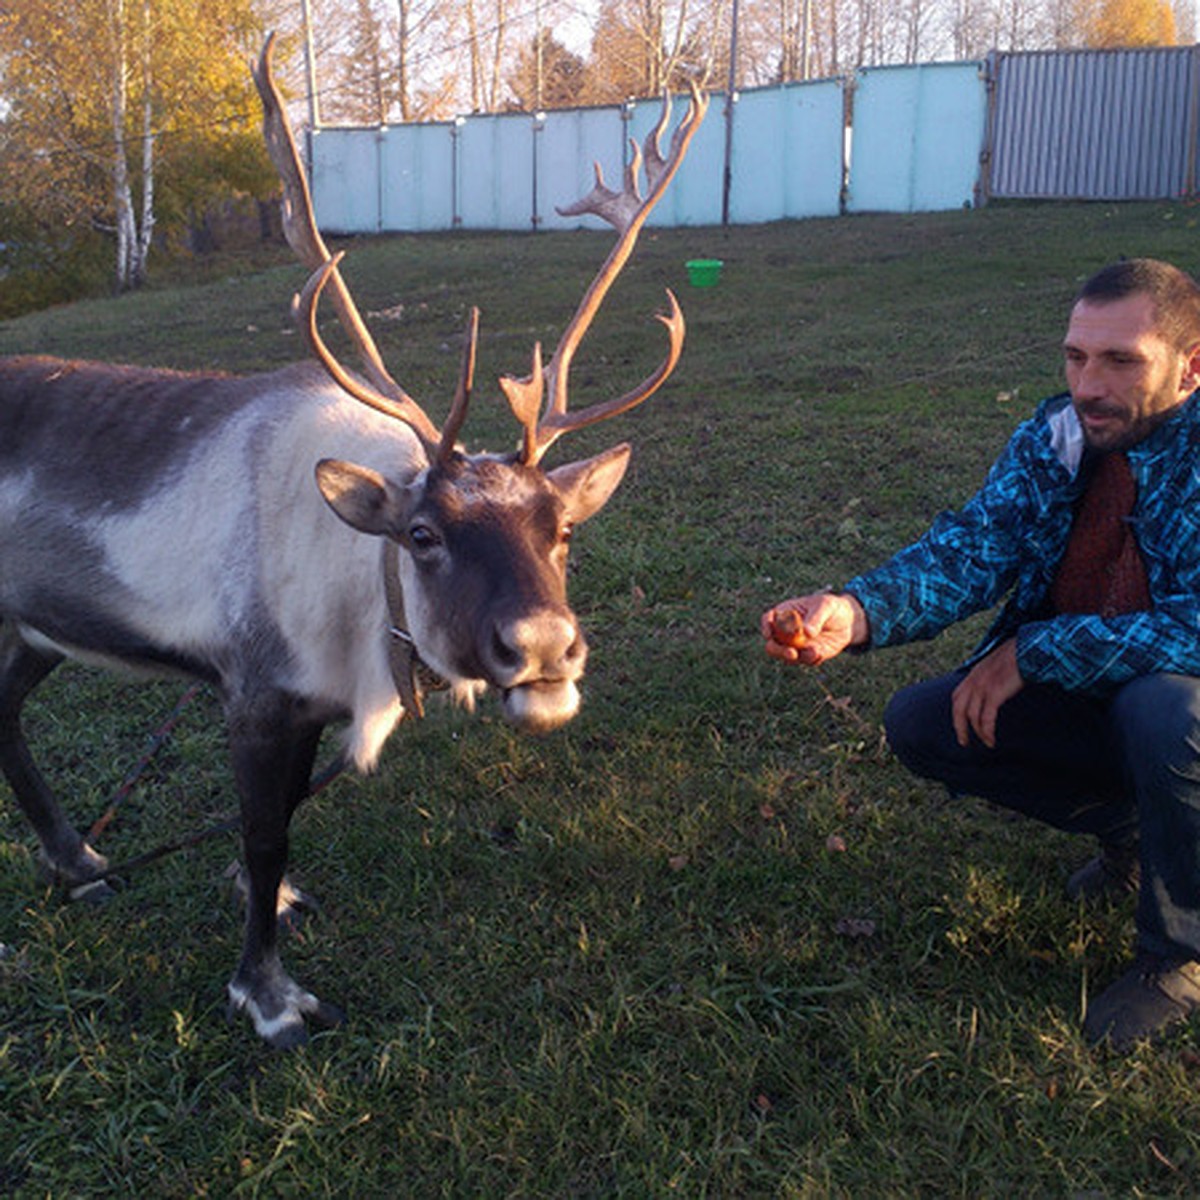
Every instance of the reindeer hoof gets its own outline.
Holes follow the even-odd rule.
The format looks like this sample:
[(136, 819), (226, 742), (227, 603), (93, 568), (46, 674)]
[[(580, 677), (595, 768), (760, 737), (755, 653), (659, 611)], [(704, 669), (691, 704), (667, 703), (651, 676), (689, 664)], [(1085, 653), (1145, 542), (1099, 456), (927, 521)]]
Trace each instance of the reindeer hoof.
[(235, 999), (231, 989), (225, 1012), (226, 1023), (233, 1025), (240, 1012), (248, 1012), (258, 1034), (271, 1049), (283, 1051), (292, 1049), (307, 1043), (308, 1033), (303, 1018), (297, 1013), (287, 1013), (270, 1022), (262, 1021), (253, 1002)]
[(338, 1007), (321, 1001), (298, 985), (280, 970), (266, 972), (256, 984), (248, 985), (235, 980), (228, 985), (227, 1018), (231, 1020), (236, 1013), (244, 1011), (249, 1015), (257, 1033), (273, 1050), (288, 1050), (304, 1044), (308, 1041), (306, 1018), (321, 1028), (332, 1028), (345, 1022), (345, 1014)]
[(302, 1020), (298, 1019), (293, 1023), (283, 1027), (277, 1032), (263, 1038), (271, 1049), (282, 1052), (291, 1050), (307, 1044), (309, 1038), (307, 1030)]
[(305, 1016), (317, 1027), (324, 1029), (336, 1028), (345, 1022), (345, 1014), (340, 1008), (309, 997), (317, 1002), (315, 1007), (304, 1011), (303, 1015), (290, 1014), (279, 1022), (271, 1031), (262, 1033), (262, 1037), (273, 1050), (286, 1051), (307, 1044), (309, 1037)]
[(317, 1007), (307, 1014), (316, 1025), (324, 1029), (331, 1029), (339, 1027), (345, 1023), (347, 1019), (345, 1011), (337, 1006), (317, 1000)]
[(92, 904), (101, 904), (115, 895), (115, 888), (106, 880), (100, 877), (108, 868), (108, 860), (81, 840), (69, 855), (50, 855), (43, 847), (38, 858), (38, 874), (41, 879), (53, 886), (65, 889), (70, 901), (82, 900)]

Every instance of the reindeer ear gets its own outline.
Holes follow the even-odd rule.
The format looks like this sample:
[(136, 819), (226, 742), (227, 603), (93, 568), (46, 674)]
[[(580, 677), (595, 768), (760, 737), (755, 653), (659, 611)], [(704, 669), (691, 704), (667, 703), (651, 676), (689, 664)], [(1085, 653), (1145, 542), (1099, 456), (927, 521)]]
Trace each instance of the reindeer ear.
[(393, 535), (401, 525), (405, 508), (403, 492), (382, 475), (371, 469), (340, 460), (324, 459), (317, 463), (315, 471), (317, 485), (324, 498), (339, 518), (358, 531), (377, 536)]
[(600, 510), (607, 502), (622, 480), (630, 458), (631, 445), (624, 443), (590, 459), (558, 467), (546, 473), (546, 477), (562, 497), (569, 518), (575, 523), (582, 522)]

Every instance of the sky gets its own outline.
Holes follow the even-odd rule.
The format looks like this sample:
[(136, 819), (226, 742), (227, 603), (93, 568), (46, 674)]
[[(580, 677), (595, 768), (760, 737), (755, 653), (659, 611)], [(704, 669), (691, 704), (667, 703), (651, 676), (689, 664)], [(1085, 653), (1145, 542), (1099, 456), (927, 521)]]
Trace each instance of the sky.
[(572, 11), (570, 16), (556, 24), (553, 35), (569, 50), (576, 54), (585, 55), (590, 49), (593, 28), (598, 16), (599, 0), (570, 0), (569, 7)]

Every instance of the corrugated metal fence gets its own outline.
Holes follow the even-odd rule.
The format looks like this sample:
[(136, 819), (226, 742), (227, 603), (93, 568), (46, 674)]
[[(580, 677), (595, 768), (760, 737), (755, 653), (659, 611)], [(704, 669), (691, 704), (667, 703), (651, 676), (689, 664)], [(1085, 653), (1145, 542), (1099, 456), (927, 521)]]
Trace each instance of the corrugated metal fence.
[(1196, 186), (1197, 110), (1200, 46), (1128, 50), (996, 54), (989, 61), (989, 136), (983, 163), (982, 189), (985, 196), (1019, 198), (1141, 199), (1191, 196)]
[[(1167, 49), (994, 54), (985, 62), (865, 69), (841, 78), (741, 92), (731, 106), (719, 92), (671, 191), (651, 218), (658, 225), (718, 225), (726, 208), (732, 224), (871, 211), (926, 211), (982, 204), (991, 198), (1166, 198), (1194, 194), (1200, 94), (1200, 46)], [(320, 128), (310, 138), (314, 201), (322, 227), (337, 232), (566, 228), (595, 223), (593, 218), (564, 220), (554, 210), (591, 187), (593, 159), (617, 182), (632, 138), (642, 140), (658, 118), (658, 102), (642, 101), (619, 107), (465, 117), (452, 122), (369, 129)]]

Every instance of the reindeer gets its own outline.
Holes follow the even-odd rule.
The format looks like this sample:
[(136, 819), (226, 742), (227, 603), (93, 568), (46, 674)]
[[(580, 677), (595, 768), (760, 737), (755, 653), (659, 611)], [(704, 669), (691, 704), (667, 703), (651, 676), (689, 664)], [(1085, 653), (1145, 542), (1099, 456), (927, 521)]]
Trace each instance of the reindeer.
[[(196, 678), (213, 686), (223, 705), (238, 796), (247, 898), (243, 950), (227, 989), (231, 1010), (247, 1012), (260, 1038), (280, 1049), (306, 1041), (308, 1023), (336, 1025), (343, 1014), (291, 980), (280, 960), (277, 912), (286, 869), (289, 819), (309, 788), (319, 737), (328, 722), (346, 722), (345, 758), (367, 772), (403, 714), (420, 714), (417, 663), (440, 675), (463, 701), (489, 686), (499, 691), (505, 718), (527, 732), (551, 731), (575, 716), (588, 647), (566, 597), (566, 564), (572, 528), (601, 509), (624, 477), (630, 445), (547, 470), (541, 459), (560, 436), (631, 409), (652, 394), (676, 367), (685, 334), (681, 310), (669, 291), (668, 353), (658, 368), (631, 392), (571, 413), (566, 402), (572, 357), (705, 114), (706, 101), (696, 88), (664, 158), (659, 148), (671, 104), (627, 170), (622, 191), (607, 189), (598, 165), (593, 191), (561, 213), (599, 215), (619, 237), (544, 367), (536, 346), (529, 376), (500, 378), (500, 387), (523, 431), (517, 451), (467, 454), (457, 444), (472, 392), (479, 312), (472, 311), (457, 388), (441, 430), (389, 374), (319, 233), (291, 128), (272, 74), (272, 38), (252, 70), (263, 101), (265, 141), (282, 179), (287, 240), (313, 273), (295, 307), (315, 360), (251, 377), (226, 377), (32, 357), (0, 360), (0, 767), (39, 840), (43, 861), (60, 882), (73, 887), (103, 878), (108, 864), (68, 822), (29, 753), (19, 719), (24, 698), (63, 660)], [(326, 287), (363, 361), (361, 378), (340, 364), (320, 337), (316, 309)], [(637, 184), (642, 161), (649, 186), (644, 199)]]

